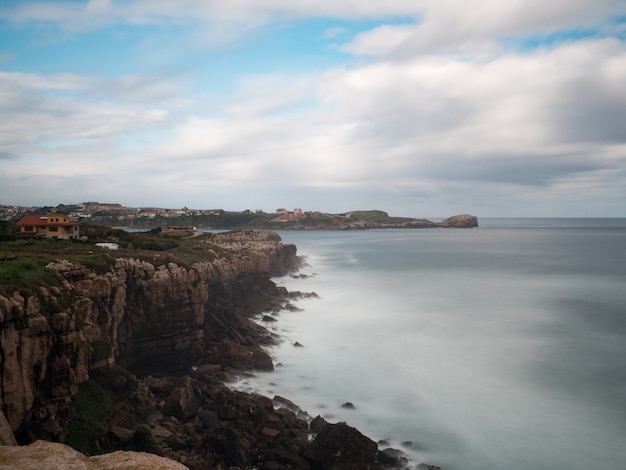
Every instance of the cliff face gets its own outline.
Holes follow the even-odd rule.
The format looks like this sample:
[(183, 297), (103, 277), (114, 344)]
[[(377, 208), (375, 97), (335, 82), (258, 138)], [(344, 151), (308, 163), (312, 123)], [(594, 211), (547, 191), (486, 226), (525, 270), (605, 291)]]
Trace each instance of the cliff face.
[(40, 288), (36, 293), (15, 292), (11, 297), (0, 296), (0, 406), (19, 441), (29, 442), (38, 438), (61, 440), (71, 398), (77, 391), (78, 384), (88, 379), (91, 370), (118, 362), (135, 372), (184, 370), (201, 357), (207, 363), (231, 359), (234, 363), (248, 357), (246, 367), (271, 368), (271, 360), (256, 346), (265, 331), (255, 330), (255, 324), (243, 320), (243, 314), (269, 306), (268, 294), (276, 293), (277, 288), (270, 280), (270, 275), (285, 274), (297, 261), (295, 245), (282, 245), (274, 232), (250, 231), (234, 235), (224, 234), (212, 239), (213, 244), (217, 242), (225, 251), (221, 259), (186, 266), (171, 262), (165, 265), (127, 258), (118, 258), (109, 271), (97, 273), (80, 264), (62, 260), (48, 265), (63, 277), (61, 287)]

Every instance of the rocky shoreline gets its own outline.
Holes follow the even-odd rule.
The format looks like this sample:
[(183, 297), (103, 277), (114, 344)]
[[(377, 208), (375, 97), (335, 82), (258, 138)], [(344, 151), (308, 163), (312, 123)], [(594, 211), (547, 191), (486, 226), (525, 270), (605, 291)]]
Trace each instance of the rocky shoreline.
[[(290, 301), (299, 295), (278, 287), (269, 277), (284, 275), (297, 269), (299, 261), (295, 246), (281, 243), (278, 234), (264, 230), (246, 230), (212, 236), (211, 241), (225, 251), (217, 260), (186, 266), (119, 257), (109, 269), (99, 271), (62, 259), (48, 266), (64, 279), (59, 285), (40, 286), (36, 292), (19, 291), (8, 297), (0, 296), (0, 404), (6, 423), (2, 444), (11, 444), (11, 435), (23, 446), (36, 441), (69, 442), (82, 437), (80, 425), (102, 428), (100, 434), (81, 443), (89, 454), (121, 449), (140, 450), (175, 460), (191, 469), (363, 469), (404, 468), (406, 460), (398, 450), (379, 450), (376, 443), (345, 423), (330, 424), (319, 417), (311, 419), (286, 398), (270, 398), (229, 389), (224, 383), (249, 370), (273, 370), (273, 362), (264, 348), (275, 343), (277, 337), (251, 319), (255, 314), (291, 309)], [(81, 423), (80, 402), (100, 402), (110, 396), (110, 408), (95, 422)], [(5, 462), (5, 448), (0, 446), (0, 462)]]

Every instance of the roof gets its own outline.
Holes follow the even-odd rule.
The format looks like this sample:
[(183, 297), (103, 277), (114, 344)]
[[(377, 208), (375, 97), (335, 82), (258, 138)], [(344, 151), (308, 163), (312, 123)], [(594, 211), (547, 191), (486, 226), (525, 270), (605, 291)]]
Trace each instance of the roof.
[[(17, 222), (17, 225), (35, 225), (33, 226), (47, 224), (46, 220), (46, 216), (40, 215), (25, 215), (21, 220)], [(44, 220), (41, 219), (43, 218)]]
[(19, 221), (17, 223), (18, 226), (67, 226), (80, 225), (80, 223), (75, 221), (61, 222), (48, 222), (48, 216), (40, 215), (26, 215)]

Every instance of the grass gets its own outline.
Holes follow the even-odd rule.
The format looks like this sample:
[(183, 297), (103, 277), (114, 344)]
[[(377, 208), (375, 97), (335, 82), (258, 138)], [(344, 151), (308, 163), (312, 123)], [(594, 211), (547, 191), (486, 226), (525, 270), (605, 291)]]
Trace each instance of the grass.
[(75, 449), (88, 455), (94, 455), (102, 452), (102, 446), (98, 443), (104, 441), (106, 434), (106, 430), (103, 424), (104, 417), (113, 410), (113, 400), (110, 393), (101, 387), (96, 381), (89, 379), (79, 385), (78, 392), (73, 401), (75, 418), (71, 420), (66, 434), (65, 443)]
[(92, 348), (91, 363), (94, 364), (103, 360), (108, 359), (111, 355), (112, 350), (110, 344), (100, 339), (97, 339), (90, 344)]
[[(110, 439), (108, 432), (108, 424), (116, 409), (115, 405), (124, 402), (128, 402), (138, 389), (138, 382), (135, 376), (127, 371), (122, 367), (117, 365), (113, 367), (91, 371), (92, 377), (78, 386), (78, 393), (73, 397), (71, 418), (67, 429), (64, 443), (79, 451), (89, 455), (93, 455), (125, 449), (134, 443), (120, 443)], [(146, 435), (145, 429), (141, 429), (139, 435)], [(124, 385), (119, 388), (120, 378)], [(94, 349), (101, 347), (93, 345)], [(118, 384), (116, 389), (112, 384)]]
[[(44, 267), (49, 263), (63, 259), (85, 266), (97, 274), (101, 275), (112, 271), (116, 258), (132, 258), (150, 262), (156, 266), (172, 262), (189, 269), (197, 262), (211, 262), (217, 259), (232, 259), (235, 253), (213, 242), (213, 234), (207, 233), (198, 235), (188, 231), (179, 231), (173, 232), (154, 230), (149, 233), (128, 232), (107, 227), (83, 224), (80, 232), (88, 238), (84, 240), (58, 240), (35, 238), (19, 238), (0, 243), (0, 295), (9, 296), (16, 291), (22, 291), (26, 294), (38, 293), (38, 288), (53, 285), (60, 285), (63, 279), (52, 270)], [(120, 244), (120, 249), (114, 251), (94, 246), (99, 242), (112, 242)]]
[(28, 258), (21, 258), (17, 257), (13, 259), (5, 259), (0, 261), (0, 294), (7, 296), (16, 291), (21, 291), (36, 292), (38, 287), (54, 285), (59, 285), (61, 281), (59, 275), (54, 271), (43, 266), (39, 260)]
[(71, 255), (67, 256), (67, 260), (81, 264), (87, 267), (97, 274), (103, 274), (110, 271), (115, 263), (115, 259), (110, 255), (106, 253), (100, 253), (96, 254), (87, 254)]

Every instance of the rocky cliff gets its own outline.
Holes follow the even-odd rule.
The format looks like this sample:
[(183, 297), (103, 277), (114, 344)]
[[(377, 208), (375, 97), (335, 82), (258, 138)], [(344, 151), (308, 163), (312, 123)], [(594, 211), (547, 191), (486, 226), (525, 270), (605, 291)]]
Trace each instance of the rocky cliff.
[[(403, 466), (406, 461), (400, 452), (393, 449), (378, 450), (376, 443), (345, 423), (331, 424), (318, 417), (313, 420), (288, 400), (248, 394), (228, 389), (223, 382), (246, 370), (273, 370), (272, 360), (262, 347), (275, 341), (268, 331), (249, 319), (252, 314), (290, 308), (289, 299), (299, 295), (277, 287), (269, 278), (292, 271), (299, 263), (295, 246), (281, 243), (274, 231), (245, 230), (196, 239), (193, 250), (211, 250), (216, 256), (210, 261), (192, 262), (180, 251), (180, 263), (171, 254), (165, 263), (156, 254), (149, 259), (119, 255), (110, 265), (89, 268), (86, 264), (60, 259), (47, 266), (59, 275), (59, 284), (38, 287), (35, 291), (19, 290), (0, 298), (0, 445), (14, 445), (12, 430), (19, 444), (25, 445), (42, 439), (61, 443), (94, 427), (103, 429), (100, 438), (91, 438), (89, 454), (118, 449), (142, 450), (175, 460), (192, 469), (264, 468), (273, 469), (377, 469)], [(17, 451), (0, 447), (0, 464), (28, 466), (53, 453), (67, 468), (75, 461), (78, 468), (148, 468), (150, 460), (138, 455), (126, 454), (87, 460), (62, 446), (41, 451), (42, 443)], [(109, 396), (107, 416), (101, 415), (72, 433), (78, 404), (89, 390), (95, 393), (87, 404), (92, 407)], [(154, 468), (179, 468), (160, 461)], [(127, 465), (120, 464), (113, 458), (121, 458)]]
[[(164, 372), (187, 369), (197, 360), (217, 351), (226, 340), (250, 352), (246, 367), (272, 368), (271, 361), (258, 346), (260, 336), (265, 335), (240, 314), (267, 307), (268, 295), (276, 294), (276, 287), (270, 280), (270, 274), (281, 274), (292, 268), (297, 261), (295, 246), (282, 244), (273, 232), (250, 231), (232, 235), (221, 235), (212, 238), (212, 248), (217, 242), (224, 251), (223, 257), (211, 262), (195, 263), (187, 267), (171, 262), (166, 265), (124, 257), (117, 258), (109, 271), (97, 272), (81, 264), (60, 260), (47, 266), (59, 273), (63, 280), (60, 286), (40, 287), (37, 292), (16, 291), (9, 297), (0, 296), (0, 405), (19, 441), (28, 442), (39, 438), (62, 440), (69, 404), (80, 383), (88, 379), (90, 370), (118, 363), (139, 374), (155, 371)], [(242, 354), (233, 354), (231, 360), (236, 363)]]

